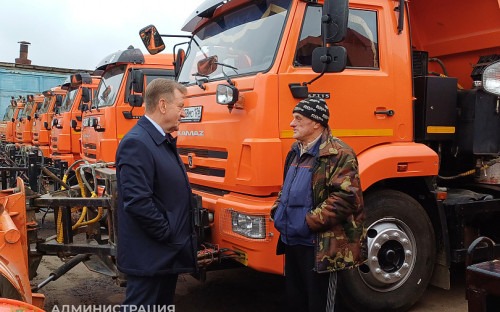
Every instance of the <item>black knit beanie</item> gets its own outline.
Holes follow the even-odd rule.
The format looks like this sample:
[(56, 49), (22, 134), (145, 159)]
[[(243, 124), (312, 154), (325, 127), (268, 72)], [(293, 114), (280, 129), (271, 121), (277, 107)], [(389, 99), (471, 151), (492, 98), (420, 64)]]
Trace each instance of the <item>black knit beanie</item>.
[(293, 113), (298, 113), (314, 121), (319, 123), (326, 128), (328, 127), (329, 114), (329, 110), (326, 102), (324, 99), (317, 97), (311, 97), (306, 99), (302, 100), (297, 104), (293, 110)]

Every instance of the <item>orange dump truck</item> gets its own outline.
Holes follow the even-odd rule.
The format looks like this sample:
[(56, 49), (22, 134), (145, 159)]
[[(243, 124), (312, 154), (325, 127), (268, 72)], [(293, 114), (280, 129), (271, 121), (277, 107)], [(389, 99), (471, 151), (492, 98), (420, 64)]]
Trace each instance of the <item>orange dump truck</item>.
[(18, 117), (19, 113), (19, 112), (23, 110), (25, 105), (25, 100), (21, 97), (17, 100), (16, 104), (17, 103), (13, 110), (12, 117), (11, 119), (6, 121), (6, 125), (5, 142), (8, 144), (15, 143), (16, 141), (15, 131), (17, 122), (16, 121)]
[[(474, 1), (462, 0), (428, 1), (363, 0), (339, 1), (266, 0), (262, 1), (233, 0), (229, 1), (208, 0), (199, 6), (187, 20), (182, 30), (193, 33), (177, 80), (187, 85), (186, 117), (178, 132), (177, 148), (186, 166), (193, 189), (202, 199), (203, 214), (208, 215), (204, 237), (207, 242), (244, 254), (240, 262), (257, 270), (282, 274), (284, 258), (274, 255), (278, 236), (270, 217), (270, 209), (282, 184), (284, 159), (293, 141), (290, 125), (293, 107), (301, 98), (316, 96), (324, 98), (329, 106), (332, 132), (354, 148), (358, 156), (368, 227), (368, 262), (343, 276), (340, 291), (345, 300), (357, 310), (392, 311), (408, 310), (420, 297), (430, 281), (443, 288), (450, 288), (449, 269), (452, 263), (463, 263), (468, 245), (480, 233), (500, 243), (500, 167), (500, 122), (498, 105), (500, 66), (500, 8), (497, 0)], [(164, 46), (155, 28), (149, 26), (141, 37), (147, 46)]]
[(7, 131), (7, 125), (8, 121), (12, 121), (12, 118), (14, 118), (14, 114), (17, 103), (16, 101), (12, 99), (10, 105), (8, 105), (5, 111), (2, 121), (0, 121), (0, 140), (4, 145), (6, 141)]
[(129, 49), (113, 53), (102, 60), (96, 69), (103, 70), (101, 81), (92, 104), (83, 114), (81, 138), (82, 144), (82, 152), (81, 157), (87, 161), (93, 163), (97, 161), (114, 162), (116, 150), (120, 140), (136, 123), (138, 119), (144, 114), (144, 109), (142, 93), (146, 85), (152, 80), (159, 77), (174, 79), (173, 60), (171, 55), (161, 54), (152, 56), (143, 54), (139, 49), (129, 48)]
[(44, 95), (38, 94), (40, 95), (28, 95), (25, 106), (18, 114), (18, 121), (16, 124), (16, 142), (25, 145), (31, 145), (33, 140), (32, 127), (35, 119), (35, 115), (36, 111), (40, 108), (42, 104), (44, 99)]
[(70, 76), (68, 82), (63, 84), (62, 88), (68, 92), (61, 106), (55, 108), (55, 114), (52, 120), (51, 137), (51, 143), (50, 147), (52, 160), (58, 159), (66, 162), (70, 165), (80, 158), (81, 150), (81, 124), (83, 112), (82, 107), (91, 105), (92, 97), (98, 85), (100, 78), (91, 76), (87, 73), (78, 73)]
[(50, 132), (55, 108), (61, 105), (64, 100), (66, 93), (59, 85), (43, 92), (44, 100), (39, 110), (36, 112), (37, 116), (33, 122), (32, 132), (33, 130), (33, 145), (40, 149), (46, 158), (50, 157)]

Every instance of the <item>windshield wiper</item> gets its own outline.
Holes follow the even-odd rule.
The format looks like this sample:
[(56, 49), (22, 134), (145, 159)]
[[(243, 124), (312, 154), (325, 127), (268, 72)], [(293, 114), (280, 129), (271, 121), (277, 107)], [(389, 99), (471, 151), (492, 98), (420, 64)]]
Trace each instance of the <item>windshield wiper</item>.
[[(206, 88), (203, 84), (207, 82), (208, 82), (208, 77), (207, 75), (203, 75), (198, 73), (193, 73), (195, 74), (191, 74), (194, 76), (196, 83), (202, 90), (206, 90)], [(198, 77), (203, 77), (199, 79), (198, 78)]]
[(230, 85), (234, 86), (234, 84), (228, 75), (225, 73), (224, 68), (225, 67), (227, 67), (231, 69), (238, 75), (238, 68), (235, 67), (227, 64), (216, 62), (217, 65), (221, 65), (222, 66), (222, 70), (221, 71), (226, 79), (226, 80)]

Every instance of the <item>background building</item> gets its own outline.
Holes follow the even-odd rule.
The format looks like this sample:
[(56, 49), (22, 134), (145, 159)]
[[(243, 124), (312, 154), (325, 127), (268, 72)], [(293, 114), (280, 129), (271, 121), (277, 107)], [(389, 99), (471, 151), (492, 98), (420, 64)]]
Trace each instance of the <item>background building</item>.
[(26, 97), (29, 94), (38, 94), (55, 86), (62, 84), (68, 76), (74, 73), (83, 72), (93, 73), (89, 70), (60, 68), (31, 65), (31, 60), (28, 59), (28, 50), (29, 42), (20, 41), (20, 57), (15, 59), (15, 63), (0, 62), (0, 119), (2, 119), (6, 108), (9, 104), (12, 96), (16, 99), (20, 96)]

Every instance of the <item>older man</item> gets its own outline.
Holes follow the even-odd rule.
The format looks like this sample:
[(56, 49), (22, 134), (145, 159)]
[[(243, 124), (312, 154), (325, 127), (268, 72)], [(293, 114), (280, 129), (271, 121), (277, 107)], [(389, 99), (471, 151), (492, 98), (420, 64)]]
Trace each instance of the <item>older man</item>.
[(347, 144), (332, 135), (328, 124), (329, 118), (329, 110), (325, 100), (313, 97), (301, 101), (295, 106), (291, 123), (296, 141), (287, 156), (284, 171), (284, 183), (272, 210), (275, 227), (280, 233), (278, 245), (278, 254), (285, 253), (285, 270), (288, 311), (334, 311), (337, 277), (336, 271), (358, 267), (365, 259), (366, 231), (363, 224), (364, 219), (362, 193), (360, 186), (357, 160), (354, 152)]

